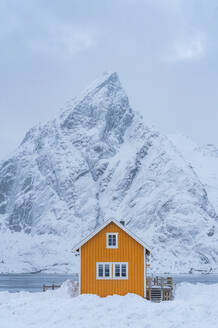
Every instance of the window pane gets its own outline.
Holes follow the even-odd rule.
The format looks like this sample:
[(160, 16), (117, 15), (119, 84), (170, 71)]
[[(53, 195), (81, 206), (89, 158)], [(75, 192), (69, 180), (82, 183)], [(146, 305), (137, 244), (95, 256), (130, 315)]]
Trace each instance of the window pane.
[(112, 245), (115, 246), (116, 246), (116, 235), (112, 235), (113, 239), (112, 240)]
[(120, 277), (120, 265), (119, 264), (115, 264), (115, 277)]
[(105, 264), (105, 277), (110, 277), (110, 265), (109, 264)]
[(112, 246), (112, 235), (108, 235), (108, 245), (111, 246)]
[(103, 264), (99, 264), (98, 267), (98, 275), (99, 277), (103, 277)]
[(122, 270), (121, 268), (122, 272), (122, 277), (126, 277), (127, 275), (126, 264), (122, 264)]

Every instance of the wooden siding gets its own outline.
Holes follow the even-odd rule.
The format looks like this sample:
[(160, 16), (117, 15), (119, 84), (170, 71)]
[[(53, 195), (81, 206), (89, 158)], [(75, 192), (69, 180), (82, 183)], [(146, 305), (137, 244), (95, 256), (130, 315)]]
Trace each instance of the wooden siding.
[[(103, 297), (109, 295), (117, 294), (120, 295), (124, 295), (128, 293), (134, 293), (144, 297), (144, 264), (144, 253), (145, 249), (136, 241), (113, 222), (110, 223), (85, 244), (81, 248), (81, 267), (80, 288), (81, 294), (96, 294)], [(117, 279), (119, 280), (114, 279), (100, 280), (96, 279), (96, 262), (128, 262), (128, 280)], [(112, 249), (106, 247), (106, 232), (118, 232), (118, 248)]]

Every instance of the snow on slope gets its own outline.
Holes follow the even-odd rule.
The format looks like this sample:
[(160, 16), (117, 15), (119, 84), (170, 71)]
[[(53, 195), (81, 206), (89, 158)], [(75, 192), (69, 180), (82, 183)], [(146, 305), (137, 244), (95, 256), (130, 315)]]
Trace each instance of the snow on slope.
[(43, 293), (30, 293), (24, 292), (16, 293), (0, 292), (0, 307), (1, 327), (8, 328), (14, 327), (19, 328), (35, 327), (38, 328), (67, 328), (71, 327), (78, 328), (86, 327), (95, 328), (105, 328), (109, 327), (120, 328), (132, 327), (143, 328), (147, 327), (152, 328), (167, 328), (171, 327), (184, 328), (213, 328), (217, 327), (218, 315), (218, 305), (217, 300), (218, 284), (210, 285), (199, 284), (195, 285), (184, 283), (177, 286), (175, 300), (171, 302), (153, 303), (133, 294), (122, 296), (115, 295), (102, 298), (92, 295), (84, 295), (73, 298), (64, 290), (60, 290)]
[(192, 269), (218, 269), (218, 256), (217, 215), (207, 196), (207, 191), (196, 173), (168, 138), (144, 124), (142, 117), (131, 109), (128, 99), (116, 73), (105, 75), (94, 83), (77, 98), (68, 103), (67, 108), (53, 120), (45, 124), (34, 127), (27, 133), (22, 143), (12, 157), (0, 164), (0, 225), (1, 229), (0, 248), (0, 271), (28, 271), (48, 269), (52, 271), (77, 271), (76, 262), (70, 252), (72, 246), (109, 217), (125, 220), (129, 229), (136, 233), (152, 246), (152, 271), (186, 272)]
[(218, 148), (212, 144), (208, 144), (201, 146), (198, 145), (190, 138), (180, 134), (176, 135), (168, 135), (170, 140), (174, 143), (177, 148), (182, 154), (185, 159), (190, 163), (204, 185), (209, 197), (209, 198), (218, 213)]

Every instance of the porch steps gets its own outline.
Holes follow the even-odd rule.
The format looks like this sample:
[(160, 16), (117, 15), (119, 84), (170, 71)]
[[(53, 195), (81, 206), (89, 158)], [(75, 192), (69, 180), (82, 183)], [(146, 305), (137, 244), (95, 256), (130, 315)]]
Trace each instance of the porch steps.
[(161, 302), (162, 298), (162, 295), (161, 288), (151, 288), (150, 295), (151, 298), (150, 298), (152, 302)]

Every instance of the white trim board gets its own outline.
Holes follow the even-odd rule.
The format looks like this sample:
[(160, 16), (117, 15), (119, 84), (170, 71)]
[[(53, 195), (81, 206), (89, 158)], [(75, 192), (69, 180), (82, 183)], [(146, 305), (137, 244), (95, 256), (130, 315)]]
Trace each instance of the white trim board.
[(123, 226), (124, 225), (115, 219), (108, 219), (110, 220), (106, 220), (101, 226), (86, 237), (73, 247), (72, 252), (75, 252), (89, 240), (93, 237), (99, 232), (112, 222), (118, 226), (118, 227), (124, 231), (136, 241), (148, 251), (149, 254), (151, 248), (147, 245), (140, 239), (134, 234), (127, 229), (127, 228)]
[(79, 265), (80, 269), (79, 276), (79, 295), (81, 295), (81, 247), (79, 250)]
[(146, 255), (147, 257), (146, 252), (144, 252), (144, 298), (146, 298), (146, 277), (147, 271), (146, 264), (147, 262)]

